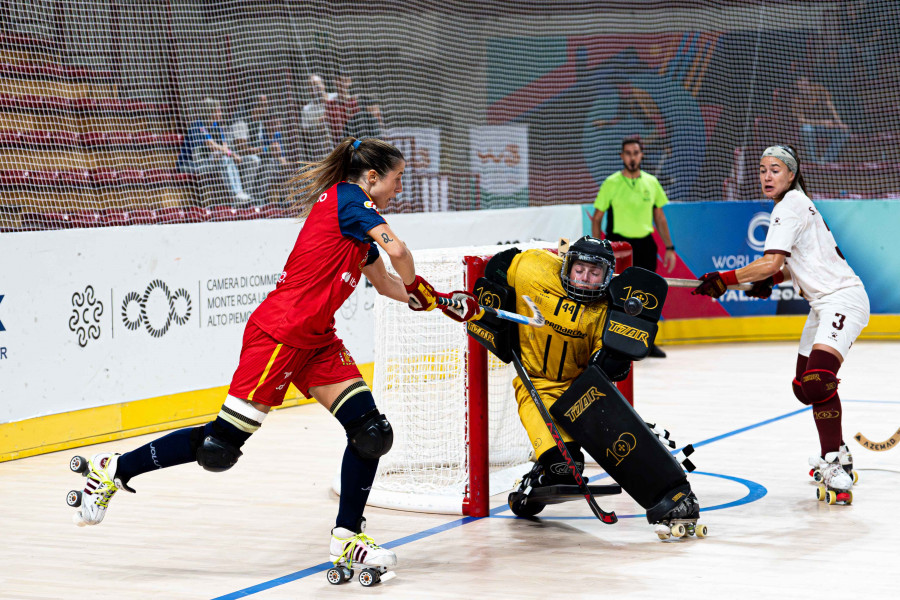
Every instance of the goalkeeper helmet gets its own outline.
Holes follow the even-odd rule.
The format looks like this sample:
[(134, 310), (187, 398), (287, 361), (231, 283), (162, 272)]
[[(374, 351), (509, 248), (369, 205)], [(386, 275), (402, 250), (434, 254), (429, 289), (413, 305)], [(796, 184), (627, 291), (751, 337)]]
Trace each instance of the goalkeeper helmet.
[(615, 270), (615, 257), (610, 242), (588, 236), (584, 236), (571, 245), (564, 255), (560, 275), (563, 288), (570, 299), (580, 302), (588, 303), (600, 299), (610, 282)]

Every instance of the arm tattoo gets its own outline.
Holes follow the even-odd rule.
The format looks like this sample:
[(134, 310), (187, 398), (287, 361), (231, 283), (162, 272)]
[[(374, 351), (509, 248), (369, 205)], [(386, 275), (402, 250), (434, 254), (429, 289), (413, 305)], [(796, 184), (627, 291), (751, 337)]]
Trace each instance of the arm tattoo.
[(387, 244), (393, 241), (393, 239), (389, 237), (390, 236), (386, 233), (382, 233), (381, 236), (384, 243)]

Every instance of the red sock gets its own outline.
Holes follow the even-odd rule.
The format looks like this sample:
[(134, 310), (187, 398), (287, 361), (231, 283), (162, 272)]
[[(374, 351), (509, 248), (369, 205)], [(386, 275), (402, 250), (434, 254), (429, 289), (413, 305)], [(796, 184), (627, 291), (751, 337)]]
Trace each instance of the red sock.
[[(839, 395), (836, 390), (834, 395), (824, 401), (812, 405), (812, 410), (820, 441), (821, 457), (830, 452), (838, 451), (842, 441), (842, 410)], [(841, 366), (838, 358), (832, 354), (821, 350), (812, 350), (807, 365), (807, 370), (826, 370), (836, 374)]]

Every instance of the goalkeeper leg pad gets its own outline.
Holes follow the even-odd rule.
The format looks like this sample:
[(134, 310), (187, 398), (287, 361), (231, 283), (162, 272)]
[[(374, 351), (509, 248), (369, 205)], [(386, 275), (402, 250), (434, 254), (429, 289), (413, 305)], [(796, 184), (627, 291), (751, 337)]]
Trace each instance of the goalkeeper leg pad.
[(549, 409), (555, 421), (598, 462), (603, 469), (636, 501), (645, 509), (655, 507), (673, 492), (689, 487), (684, 470), (616, 388), (596, 366), (590, 366)]

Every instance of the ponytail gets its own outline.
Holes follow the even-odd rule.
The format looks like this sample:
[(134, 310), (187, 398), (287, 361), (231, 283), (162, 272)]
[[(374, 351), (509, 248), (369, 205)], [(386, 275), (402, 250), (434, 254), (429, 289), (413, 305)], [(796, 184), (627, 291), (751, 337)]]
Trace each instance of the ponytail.
[(304, 163), (287, 184), (291, 189), (288, 198), (292, 209), (299, 209), (301, 218), (307, 216), (318, 197), (334, 185), (342, 181), (355, 182), (369, 170), (375, 170), (381, 177), (398, 166), (400, 162), (405, 160), (402, 153), (393, 145), (376, 138), (367, 138), (359, 140), (349, 137), (343, 139), (330, 154), (320, 161)]

